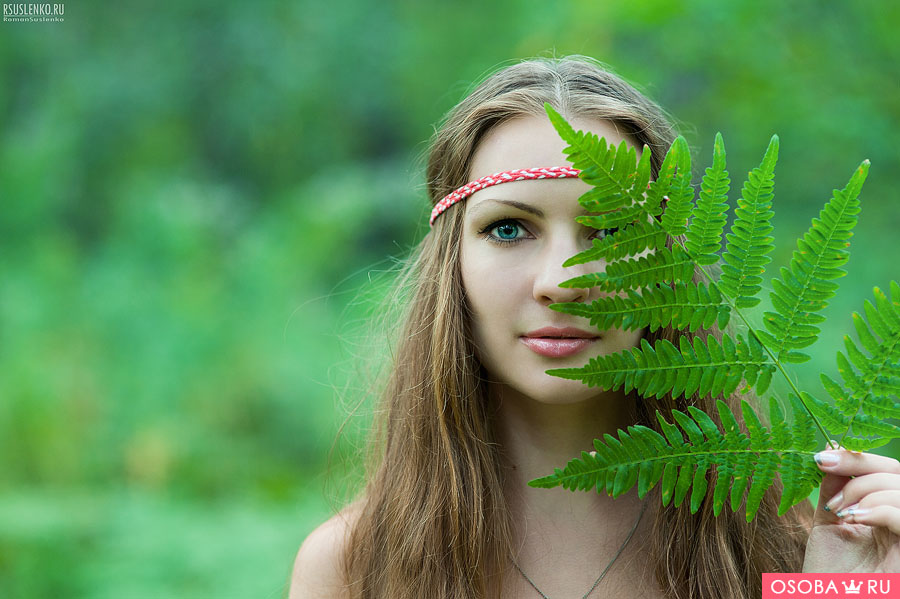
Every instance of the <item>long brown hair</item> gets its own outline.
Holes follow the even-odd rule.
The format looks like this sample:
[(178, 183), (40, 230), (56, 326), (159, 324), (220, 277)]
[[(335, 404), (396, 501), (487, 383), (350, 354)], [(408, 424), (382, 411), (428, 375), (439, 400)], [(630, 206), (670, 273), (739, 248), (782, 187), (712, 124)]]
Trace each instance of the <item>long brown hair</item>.
[[(502, 574), (512, 553), (513, 525), (502, 489), (501, 450), (495, 442), (491, 402), (475, 352), (459, 267), (460, 236), (465, 208), (464, 202), (442, 215), (417, 247), (398, 280), (397, 289), (407, 293), (389, 373), (371, 437), (366, 485), (353, 507), (353, 524), (345, 545), (343, 565), (351, 597), (360, 599), (485, 598), (502, 587)], [(426, 172), (428, 193), (432, 204), (467, 180), (471, 160), (480, 139), (494, 126), (515, 116), (544, 115), (544, 101), (568, 118), (587, 117), (610, 121), (623, 128), (638, 147), (650, 147), (654, 177), (677, 132), (661, 108), (599, 63), (582, 55), (562, 58), (528, 60), (505, 68), (487, 78), (450, 112), (432, 138)], [(709, 499), (695, 516), (686, 507), (657, 510), (649, 545), (659, 587), (672, 599), (747, 599), (760, 596), (762, 572), (800, 571), (811, 506), (805, 502), (780, 519), (776, 516), (778, 487), (768, 492), (756, 519), (748, 525), (740, 512), (713, 517)], [(635, 401), (636, 422), (658, 430), (654, 412), (695, 405), (711, 414), (716, 414), (713, 398), (689, 398)], [(663, 329), (643, 334), (652, 343), (663, 337), (674, 341), (681, 332)], [(731, 406), (739, 405), (738, 396), (724, 398)]]

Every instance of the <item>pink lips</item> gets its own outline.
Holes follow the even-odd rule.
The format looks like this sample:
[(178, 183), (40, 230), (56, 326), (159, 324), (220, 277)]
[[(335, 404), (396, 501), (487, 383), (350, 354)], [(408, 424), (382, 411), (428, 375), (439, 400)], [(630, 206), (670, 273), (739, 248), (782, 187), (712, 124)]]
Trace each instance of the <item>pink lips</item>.
[(587, 332), (580, 329), (569, 327), (565, 328), (545, 327), (528, 333), (519, 339), (530, 349), (541, 356), (558, 358), (570, 356), (579, 353), (591, 345), (599, 337), (594, 333)]

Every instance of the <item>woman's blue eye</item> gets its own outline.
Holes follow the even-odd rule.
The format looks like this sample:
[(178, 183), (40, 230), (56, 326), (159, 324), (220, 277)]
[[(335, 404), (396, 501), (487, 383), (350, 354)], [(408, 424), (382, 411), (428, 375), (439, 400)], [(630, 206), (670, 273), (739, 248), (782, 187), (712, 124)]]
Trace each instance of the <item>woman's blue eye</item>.
[(519, 231), (519, 226), (513, 222), (508, 221), (495, 226), (494, 228), (497, 238), (505, 240), (511, 240), (517, 238)]
[(516, 219), (502, 219), (493, 222), (479, 231), (479, 234), (486, 240), (496, 244), (505, 245), (515, 244), (526, 239), (527, 231)]
[(608, 229), (599, 229), (595, 231), (594, 237), (601, 239), (603, 239), (615, 233), (620, 229), (616, 228), (610, 228)]

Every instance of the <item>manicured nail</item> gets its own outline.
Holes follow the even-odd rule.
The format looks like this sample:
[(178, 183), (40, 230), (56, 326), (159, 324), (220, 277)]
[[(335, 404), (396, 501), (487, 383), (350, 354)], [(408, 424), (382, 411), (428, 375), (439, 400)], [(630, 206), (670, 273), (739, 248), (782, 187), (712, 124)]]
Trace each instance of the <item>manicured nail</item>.
[(830, 499), (823, 508), (826, 512), (830, 512), (836, 508), (842, 503), (843, 499), (843, 493), (844, 492), (840, 491)]
[(837, 517), (844, 518), (848, 516), (861, 516), (869, 513), (871, 510), (864, 508), (859, 508), (857, 503), (855, 505), (847, 508), (836, 513)]
[(843, 518), (849, 515), (854, 509), (858, 507), (858, 504), (854, 504), (837, 512), (835, 515), (840, 518)]
[(814, 455), (814, 458), (817, 464), (821, 466), (830, 467), (838, 465), (840, 459), (838, 454), (833, 451), (823, 451)]

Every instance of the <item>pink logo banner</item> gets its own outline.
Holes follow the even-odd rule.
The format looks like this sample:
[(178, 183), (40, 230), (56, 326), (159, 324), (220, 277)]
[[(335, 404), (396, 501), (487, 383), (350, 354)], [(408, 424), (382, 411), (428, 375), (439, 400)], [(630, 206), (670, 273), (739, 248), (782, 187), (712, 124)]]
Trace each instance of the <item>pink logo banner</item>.
[(762, 577), (763, 586), (761, 599), (900, 599), (900, 574), (879, 574), (865, 573), (857, 574), (835, 573), (807, 574), (786, 574), (764, 573)]

